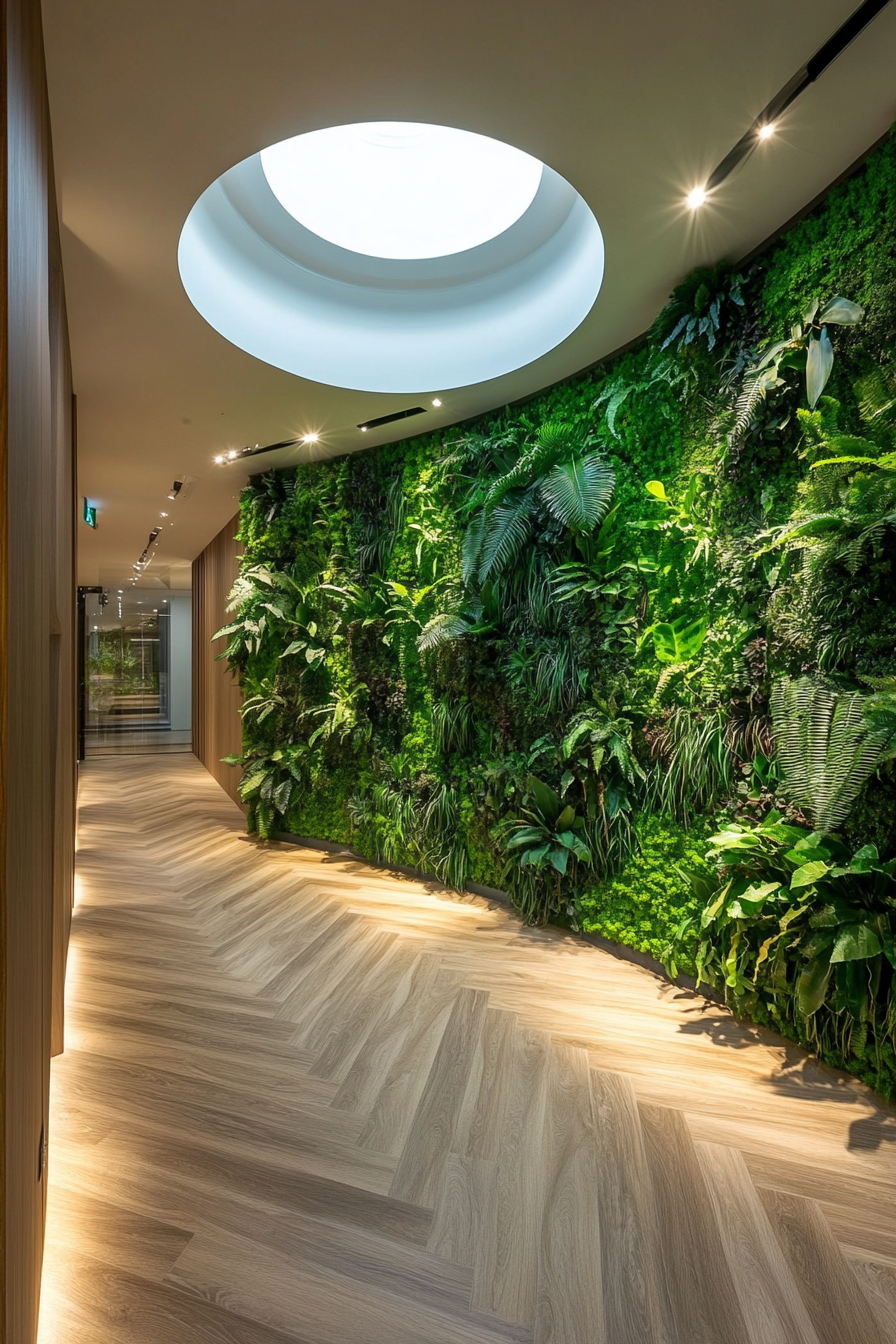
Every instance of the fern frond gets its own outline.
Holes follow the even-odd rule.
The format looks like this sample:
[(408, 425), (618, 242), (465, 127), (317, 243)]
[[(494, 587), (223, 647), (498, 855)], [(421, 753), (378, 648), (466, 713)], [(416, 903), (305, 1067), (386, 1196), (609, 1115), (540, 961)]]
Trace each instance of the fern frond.
[(531, 509), (533, 492), (527, 491), (514, 500), (492, 510), (486, 521), (478, 570), (480, 579), (484, 581), (492, 575), (497, 574), (516, 559), (531, 535), (532, 527)]
[(860, 790), (879, 763), (886, 743), (883, 733), (873, 731), (863, 713), (867, 697), (848, 693), (838, 693), (813, 678), (804, 677), (794, 680), (785, 679), (775, 684), (771, 698), (771, 710), (780, 757), (788, 789), (795, 802), (810, 811), (817, 829), (833, 832), (845, 820)]
[(426, 624), (417, 640), (417, 648), (422, 652), (439, 646), (444, 643), (462, 636), (470, 630), (470, 624), (460, 615), (448, 612), (436, 615)]

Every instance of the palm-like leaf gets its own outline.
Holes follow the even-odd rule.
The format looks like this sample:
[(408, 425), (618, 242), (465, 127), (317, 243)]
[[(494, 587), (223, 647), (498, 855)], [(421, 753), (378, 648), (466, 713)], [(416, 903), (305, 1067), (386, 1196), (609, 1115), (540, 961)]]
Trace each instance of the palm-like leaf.
[(421, 652), (437, 647), (446, 642), (460, 637), (469, 632), (471, 625), (461, 614), (447, 612), (436, 615), (427, 622), (417, 640), (417, 647)]
[(516, 498), (493, 509), (487, 519), (482, 545), (479, 572), (480, 579), (485, 580), (493, 573), (497, 574), (516, 559), (531, 535), (532, 527), (532, 490), (527, 490)]
[(576, 450), (583, 451), (587, 442), (569, 426), (560, 422), (546, 422), (536, 433), (534, 445), (521, 455), (513, 467), (490, 486), (485, 498), (486, 513), (499, 504), (510, 490), (528, 485), (547, 471), (563, 456), (568, 456)]
[(864, 714), (866, 697), (848, 693), (838, 694), (809, 677), (777, 682), (772, 692), (771, 707), (781, 759), (788, 788), (796, 801), (811, 811), (815, 825), (821, 830), (832, 831), (845, 820), (861, 788), (880, 762), (887, 743), (886, 734), (873, 729)]
[(554, 517), (565, 526), (575, 531), (591, 531), (604, 516), (610, 504), (615, 484), (614, 472), (601, 454), (594, 453), (580, 459), (573, 460), (554, 466), (541, 481), (540, 494), (545, 504)]
[(486, 522), (484, 514), (480, 513), (471, 522), (463, 539), (462, 552), (462, 577), (465, 585), (471, 583), (477, 575), (485, 533), (485, 526)]

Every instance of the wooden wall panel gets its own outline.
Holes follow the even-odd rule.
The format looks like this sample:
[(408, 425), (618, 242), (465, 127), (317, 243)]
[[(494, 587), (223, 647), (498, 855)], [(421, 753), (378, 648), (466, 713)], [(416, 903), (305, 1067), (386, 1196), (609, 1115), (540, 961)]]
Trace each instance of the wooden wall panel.
[(61, 1045), (61, 996), (73, 872), (75, 759), (73, 724), (73, 467), (70, 374), (58, 234), (53, 190), (39, 0), (5, 0), (2, 10), (3, 60), (2, 223), (3, 345), (0, 357), (0, 632), (0, 917), (4, 1056), (0, 1081), (3, 1165), (0, 1216), (2, 1247), (0, 1324), (6, 1344), (32, 1344), (36, 1333), (42, 1255), (50, 1050)]
[(239, 519), (238, 514), (218, 534), (193, 563), (193, 750), (197, 757), (232, 798), (238, 802), (237, 786), (240, 776), (239, 770), (221, 763), (221, 757), (241, 752), (240, 689), (224, 661), (216, 661), (216, 655), (222, 651), (224, 640), (212, 646), (211, 635), (227, 621), (226, 602), (238, 572), (241, 548), (235, 540)]

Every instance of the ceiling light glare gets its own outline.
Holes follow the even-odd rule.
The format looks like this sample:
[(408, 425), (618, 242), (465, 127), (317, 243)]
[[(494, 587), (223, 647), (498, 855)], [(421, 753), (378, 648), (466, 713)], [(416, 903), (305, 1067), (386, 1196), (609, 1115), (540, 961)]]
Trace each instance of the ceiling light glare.
[(441, 407), (442, 403), (439, 398), (434, 398), (432, 401), (432, 406), (436, 408)]
[(400, 122), (372, 122), (333, 127), (300, 135), (260, 151), (260, 161), (270, 189), (286, 212), (311, 232), (337, 246), (362, 255), (399, 260), (424, 259), (452, 255), (472, 249), (505, 232), (530, 208), (541, 183), (543, 164), (521, 150), (486, 136), (445, 126)]
[(706, 201), (707, 197), (707, 191), (702, 187), (698, 186), (691, 190), (687, 197), (687, 205), (692, 210), (700, 209)]
[(306, 435), (302, 437), (302, 442), (307, 444), (314, 443), (318, 442), (319, 438), (317, 433), (311, 433)]
[(775, 132), (775, 123), (769, 122), (761, 126), (758, 131), (758, 137), (762, 140), (766, 140), (772, 136)]

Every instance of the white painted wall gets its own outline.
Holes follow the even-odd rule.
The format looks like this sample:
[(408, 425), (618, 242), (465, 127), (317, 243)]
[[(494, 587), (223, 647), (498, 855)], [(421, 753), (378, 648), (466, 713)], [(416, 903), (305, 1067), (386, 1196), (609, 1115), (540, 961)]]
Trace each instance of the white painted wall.
[(177, 594), (169, 597), (169, 690), (170, 724), (172, 730), (182, 730), (191, 729), (192, 694), (192, 594)]

